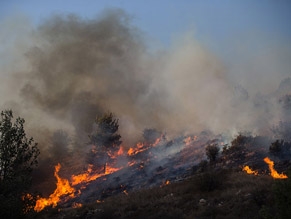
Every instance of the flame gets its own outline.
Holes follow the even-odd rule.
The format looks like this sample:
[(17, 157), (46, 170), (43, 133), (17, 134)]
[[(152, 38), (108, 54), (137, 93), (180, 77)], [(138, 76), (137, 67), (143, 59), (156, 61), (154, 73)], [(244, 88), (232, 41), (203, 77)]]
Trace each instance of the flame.
[(127, 165), (130, 166), (132, 166), (136, 164), (136, 161), (129, 161)]
[(72, 184), (73, 186), (81, 183), (87, 183), (96, 179), (104, 175), (104, 173), (102, 174), (91, 174), (92, 170), (92, 166), (94, 165), (88, 165), (88, 167), (87, 172), (82, 174), (76, 175), (72, 175), (71, 180), (72, 180)]
[(48, 206), (52, 206), (55, 207), (60, 200), (60, 197), (65, 195), (69, 195), (71, 198), (75, 197), (74, 195), (75, 189), (71, 187), (68, 180), (66, 179), (62, 179), (58, 174), (61, 167), (61, 165), (59, 164), (55, 166), (55, 171), (54, 176), (56, 177), (57, 181), (57, 187), (53, 193), (47, 199), (45, 198), (39, 198), (36, 202), (36, 206), (35, 204), (34, 210), (38, 212), (42, 210), (46, 207)]
[(288, 178), (287, 175), (283, 174), (284, 173), (279, 174), (274, 168), (274, 162), (267, 157), (265, 159), (264, 157), (264, 161), (269, 165), (269, 168), (271, 172), (271, 176), (276, 179), (284, 179)]
[(79, 208), (83, 206), (81, 203), (78, 203), (74, 202), (72, 206), (72, 208)]
[(191, 143), (194, 141), (197, 141), (198, 137), (196, 136), (188, 136), (188, 137), (183, 140), (183, 141), (187, 147), (188, 146), (192, 144)]
[(87, 183), (91, 181), (96, 180), (96, 179), (106, 175), (111, 174), (121, 169), (123, 167), (117, 168), (109, 166), (106, 162), (104, 173), (93, 173), (92, 175), (92, 165), (89, 165), (86, 173), (81, 174), (77, 175), (72, 175), (71, 179), (72, 183), (70, 183), (74, 186), (81, 183)]
[(124, 150), (123, 146), (120, 146), (119, 151), (118, 149), (117, 155), (120, 156), (124, 154)]
[(164, 135), (161, 135), (160, 137), (156, 139), (154, 143), (150, 144), (148, 144), (141, 142), (137, 143), (135, 147), (131, 147), (128, 151), (127, 154), (130, 156), (132, 156), (144, 151), (145, 151), (152, 147), (156, 147), (164, 138)]
[(258, 171), (256, 171), (252, 170), (249, 166), (246, 166), (242, 169), (248, 174), (258, 175)]
[(105, 169), (105, 174), (104, 175), (112, 174), (113, 173), (121, 169), (122, 168), (118, 168), (112, 167), (106, 164)]
[(141, 152), (147, 149), (148, 148), (143, 147), (146, 145), (144, 143), (140, 142), (138, 143), (137, 143), (135, 148), (130, 148), (127, 153), (130, 157), (131, 156)]
[(124, 154), (124, 150), (123, 146), (120, 146), (119, 150), (117, 152), (113, 153), (109, 152), (107, 153), (108, 155), (111, 159), (115, 159), (119, 156), (120, 156)]
[(170, 185), (170, 180), (167, 180), (161, 184), (160, 187), (161, 188), (165, 186)]

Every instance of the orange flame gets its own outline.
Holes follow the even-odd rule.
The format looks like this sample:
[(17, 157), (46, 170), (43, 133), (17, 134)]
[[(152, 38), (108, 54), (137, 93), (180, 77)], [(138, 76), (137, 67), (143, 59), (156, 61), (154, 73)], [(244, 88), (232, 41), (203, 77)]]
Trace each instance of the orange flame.
[(72, 206), (72, 208), (79, 208), (83, 206), (81, 203), (78, 203), (74, 202)]
[(264, 161), (269, 165), (269, 168), (271, 172), (271, 176), (276, 179), (284, 179), (288, 178), (287, 175), (283, 174), (284, 173), (279, 174), (274, 168), (274, 162), (267, 157), (265, 159), (264, 157)]
[(92, 170), (92, 165), (89, 165), (86, 173), (81, 174), (77, 175), (72, 175), (71, 180), (72, 180), (72, 184), (73, 186), (81, 183), (86, 183), (94, 180), (104, 175), (105, 174), (91, 174)]
[(139, 153), (147, 150), (152, 147), (155, 147), (163, 140), (164, 136), (165, 135), (161, 135), (160, 137), (156, 139), (154, 143), (150, 144), (148, 144), (141, 142), (137, 143), (135, 147), (131, 147), (128, 151), (127, 154), (130, 156), (132, 156)]
[(57, 181), (57, 187), (54, 192), (54, 193), (49, 196), (49, 198), (39, 198), (36, 202), (36, 206), (35, 204), (34, 210), (38, 212), (42, 210), (46, 207), (48, 206), (52, 206), (55, 207), (60, 200), (60, 197), (65, 195), (69, 195), (71, 198), (75, 197), (74, 195), (75, 189), (71, 187), (68, 180), (66, 179), (62, 179), (58, 174), (61, 167), (61, 165), (59, 164), (55, 166), (55, 171), (54, 176), (56, 177)]
[(248, 174), (258, 175), (258, 171), (256, 171), (252, 170), (249, 166), (246, 166), (242, 169)]
[(119, 156), (123, 155), (124, 151), (123, 146), (120, 146), (119, 151), (118, 149), (117, 155)]
[(106, 164), (105, 169), (105, 175), (111, 174), (121, 169), (122, 168), (117, 168), (109, 166)]
[(131, 156), (141, 152), (147, 149), (143, 147), (145, 146), (145, 144), (140, 142), (138, 143), (137, 143), (135, 148), (130, 148), (127, 153), (130, 157)]

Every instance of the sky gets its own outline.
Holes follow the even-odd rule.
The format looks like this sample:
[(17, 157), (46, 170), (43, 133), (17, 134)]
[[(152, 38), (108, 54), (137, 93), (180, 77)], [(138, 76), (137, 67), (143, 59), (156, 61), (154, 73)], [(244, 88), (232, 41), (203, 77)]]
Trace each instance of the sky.
[(269, 0), (264, 1), (254, 0), (235, 1), (229, 0), (195, 0), (197, 1), (185, 0), (176, 1), (170, 0), (149, 0), (145, 1), (137, 0), (61, 0), (50, 0), (46, 1), (32, 0), (27, 0), (23, 1), (19, 0), (3, 0), (0, 4), (0, 20), (16, 14), (23, 14), (29, 17), (34, 24), (38, 24), (51, 15), (56, 14), (63, 14), (74, 13), (84, 18), (88, 19), (93, 18), (105, 9), (112, 8), (121, 8), (132, 16), (134, 24), (143, 31), (146, 36), (152, 40), (167, 46), (182, 32), (191, 31), (202, 41), (216, 49), (219, 44), (224, 44), (233, 37), (252, 32), (260, 32), (270, 36), (270, 38), (286, 37), (291, 38), (291, 5), (290, 1), (284, 0), (275, 1)]

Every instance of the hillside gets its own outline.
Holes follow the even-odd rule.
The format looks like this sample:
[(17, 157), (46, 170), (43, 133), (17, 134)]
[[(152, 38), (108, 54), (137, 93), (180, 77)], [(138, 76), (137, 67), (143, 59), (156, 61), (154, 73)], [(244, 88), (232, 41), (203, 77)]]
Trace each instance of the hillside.
[[(144, 162), (142, 168), (140, 159), (137, 164), (103, 177), (97, 179), (89, 184), (82, 190), (82, 194), (76, 198), (63, 200), (56, 208), (47, 207), (42, 211), (35, 214), (35, 218), (288, 218), (291, 214), (289, 207), (291, 203), (291, 186), (290, 173), (287, 173), (291, 166), (290, 160), (280, 154), (271, 153), (264, 145), (270, 140), (266, 138), (239, 135), (232, 141), (230, 146), (224, 146), (213, 163), (203, 159), (197, 164), (186, 159), (182, 161), (189, 165), (181, 167), (178, 162), (185, 153), (188, 147), (182, 149), (172, 157), (167, 157), (168, 162), (159, 162), (160, 166), (156, 166), (154, 162)], [(275, 160), (274, 171), (287, 174), (290, 178), (284, 179), (276, 179), (272, 177), (270, 167), (263, 159), (268, 156)], [(193, 138), (191, 144), (197, 148), (197, 144), (201, 145), (201, 154), (206, 145), (216, 145), (217, 140), (205, 141), (203, 145), (199, 140)], [(138, 156), (143, 157), (147, 154), (153, 154), (156, 148), (148, 148)], [(256, 174), (248, 174), (242, 170), (247, 164)], [(164, 142), (158, 150), (170, 145)], [(151, 175), (145, 174), (152, 170)]]

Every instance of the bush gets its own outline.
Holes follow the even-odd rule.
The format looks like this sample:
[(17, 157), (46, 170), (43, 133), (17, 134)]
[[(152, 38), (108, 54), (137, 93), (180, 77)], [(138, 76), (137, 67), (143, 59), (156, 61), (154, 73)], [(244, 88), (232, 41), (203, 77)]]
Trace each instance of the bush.
[(211, 145), (207, 145), (205, 149), (206, 151), (207, 158), (208, 158), (210, 162), (214, 162), (215, 161), (217, 157), (219, 152), (219, 148), (217, 144), (213, 144)]

